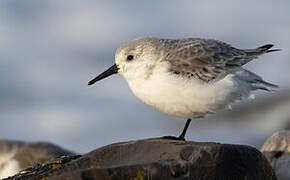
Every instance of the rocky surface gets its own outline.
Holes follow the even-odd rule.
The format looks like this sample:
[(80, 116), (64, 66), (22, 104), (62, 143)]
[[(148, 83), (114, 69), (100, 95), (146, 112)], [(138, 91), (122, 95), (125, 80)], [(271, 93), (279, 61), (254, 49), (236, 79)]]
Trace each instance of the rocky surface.
[(156, 138), (154, 139), (149, 139), (112, 144), (95, 150), (82, 156), (69, 156), (63, 157), (53, 162), (44, 164), (28, 169), (9, 179), (73, 179), (77, 180), (84, 179), (102, 179), (106, 180), (121, 179), (152, 179), (150, 180), (171, 179), (177, 180), (186, 179), (223, 179), (260, 180), (272, 180), (276, 179), (274, 172), (267, 160), (260, 151), (252, 147), (241, 145), (233, 145), (214, 143), (188, 142)]
[(18, 141), (0, 140), (0, 179), (17, 173), (21, 170), (39, 164), (44, 163), (50, 160), (66, 155), (74, 155), (74, 153), (70, 152), (50, 143), (43, 142), (33, 143), (29, 143)]
[(279, 180), (289, 180), (290, 178), (290, 131), (279, 131), (281, 132), (274, 133), (264, 144), (262, 148), (263, 153), (270, 162), (275, 171), (277, 176)]

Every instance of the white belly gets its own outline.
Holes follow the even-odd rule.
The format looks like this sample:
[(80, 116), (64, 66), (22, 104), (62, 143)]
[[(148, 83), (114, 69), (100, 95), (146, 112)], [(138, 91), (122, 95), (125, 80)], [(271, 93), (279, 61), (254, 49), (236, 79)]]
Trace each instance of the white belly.
[(207, 84), (202, 83), (197, 80), (189, 80), (185, 78), (178, 77), (165, 72), (161, 73), (153, 73), (148, 80), (138, 78), (138, 80), (131, 79), (128, 83), (133, 93), (145, 103), (167, 114), (187, 118), (194, 118), (203, 117), (213, 113), (218, 110), (226, 107), (243, 96), (247, 96), (250, 92), (249, 88), (240, 88), (241, 82), (235, 80), (231, 74), (218, 82)]

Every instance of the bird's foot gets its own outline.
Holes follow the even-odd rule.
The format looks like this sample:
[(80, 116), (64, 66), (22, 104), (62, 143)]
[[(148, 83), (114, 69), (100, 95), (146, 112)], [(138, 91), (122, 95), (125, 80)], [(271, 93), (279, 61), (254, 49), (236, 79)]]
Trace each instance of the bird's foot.
[(171, 136), (166, 136), (160, 137), (163, 139), (176, 140), (183, 141), (187, 141), (185, 139), (185, 135), (189, 125), (191, 121), (191, 119), (187, 119), (185, 126), (180, 136), (179, 137)]
[(173, 136), (164, 136), (160, 138), (162, 139), (166, 139), (173, 140), (186, 141), (184, 137), (182, 136), (177, 137)]

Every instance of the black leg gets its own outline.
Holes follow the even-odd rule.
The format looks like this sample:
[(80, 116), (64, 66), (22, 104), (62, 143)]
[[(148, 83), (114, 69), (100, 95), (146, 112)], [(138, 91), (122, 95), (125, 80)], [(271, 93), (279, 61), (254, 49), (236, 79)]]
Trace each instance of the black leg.
[(191, 120), (192, 119), (187, 119), (186, 123), (182, 132), (180, 136), (178, 137), (171, 136), (167, 136), (161, 137), (165, 139), (180, 140), (185, 141), (185, 138), (186, 132), (190, 124)]
[(183, 130), (181, 134), (178, 138), (178, 139), (183, 140), (185, 140), (185, 137), (186, 133), (191, 121), (191, 119), (187, 119), (186, 123)]

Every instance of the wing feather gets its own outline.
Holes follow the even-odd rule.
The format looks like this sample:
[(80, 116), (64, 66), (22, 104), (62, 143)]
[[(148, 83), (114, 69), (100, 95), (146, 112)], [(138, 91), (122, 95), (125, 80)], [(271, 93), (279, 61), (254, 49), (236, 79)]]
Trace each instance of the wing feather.
[(211, 39), (193, 39), (175, 40), (160, 40), (168, 51), (165, 59), (164, 60), (170, 62), (170, 67), (169, 71), (190, 78), (195, 78), (200, 80), (204, 82), (208, 82), (220, 80), (230, 72), (234, 68), (239, 67), (243, 65), (253, 59), (257, 57), (257, 55), (253, 56), (249, 56), (246, 51), (235, 48), (223, 42)]

